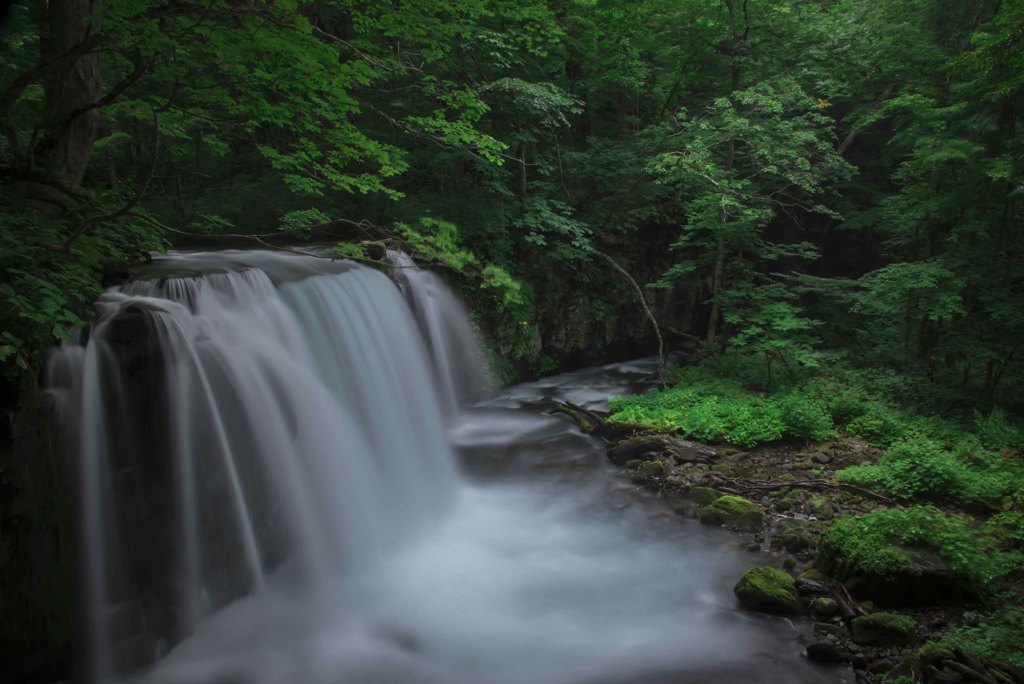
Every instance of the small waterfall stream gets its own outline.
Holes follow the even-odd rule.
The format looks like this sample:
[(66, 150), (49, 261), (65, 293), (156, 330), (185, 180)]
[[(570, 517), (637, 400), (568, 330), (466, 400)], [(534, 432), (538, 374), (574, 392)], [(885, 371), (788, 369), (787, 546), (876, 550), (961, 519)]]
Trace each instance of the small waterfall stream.
[(733, 578), (755, 561), (729, 545), (729, 536), (680, 519), (609, 470), (600, 445), (546, 411), (552, 400), (570, 398), (588, 406), (635, 385), (653, 370), (641, 364), (582, 372), (509, 389), (481, 402), (484, 372), (469, 320), (440, 280), (397, 252), (389, 254), (394, 277), (358, 265), (284, 253), (228, 251), (161, 255), (147, 274), (103, 295), (96, 320), (50, 359), (49, 382), (68, 444), (80, 463), (84, 679), (98, 683), (129, 677), (153, 684), (279, 684), (643, 684), (698, 681), (809, 682), (840, 681), (800, 661), (792, 633), (735, 610), (729, 591)]

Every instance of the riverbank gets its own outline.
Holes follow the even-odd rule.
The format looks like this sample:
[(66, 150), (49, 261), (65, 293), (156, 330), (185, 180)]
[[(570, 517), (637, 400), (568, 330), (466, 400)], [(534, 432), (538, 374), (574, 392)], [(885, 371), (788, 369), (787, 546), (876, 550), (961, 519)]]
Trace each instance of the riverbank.
[[(951, 421), (945, 424), (895, 408), (862, 391), (858, 398), (817, 381), (771, 393), (753, 392), (728, 379), (709, 379), (690, 369), (668, 390), (612, 400), (610, 416), (567, 407), (584, 429), (609, 439), (608, 460), (625, 469), (623, 476), (673, 502), (679, 515), (734, 531), (748, 550), (771, 552), (773, 572), (737, 580), (736, 595), (744, 607), (761, 612), (808, 615), (814, 622), (813, 633), (803, 636), (808, 658), (821, 662), (849, 663), (864, 682), (1024, 682), (1024, 654), (1020, 645), (1021, 549), (1018, 431), (998, 413), (978, 417), (973, 431)], [(685, 440), (696, 433), (710, 439), (708, 444)]]

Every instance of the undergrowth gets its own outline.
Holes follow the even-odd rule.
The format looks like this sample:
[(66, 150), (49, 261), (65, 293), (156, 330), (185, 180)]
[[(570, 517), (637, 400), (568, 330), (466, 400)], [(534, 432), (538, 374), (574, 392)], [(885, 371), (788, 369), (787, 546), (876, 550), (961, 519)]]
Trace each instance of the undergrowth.
[(878, 510), (867, 514), (836, 519), (825, 531), (819, 541), (819, 552), (828, 557), (841, 558), (851, 563), (857, 572), (891, 578), (913, 570), (913, 561), (905, 549), (930, 549), (945, 561), (958, 579), (970, 587), (981, 588), (995, 580), (1005, 577), (1024, 564), (1024, 556), (1018, 548), (1007, 548), (997, 539), (966, 517), (948, 514), (929, 504), (899, 509)]
[(835, 435), (835, 429), (829, 409), (821, 400), (806, 392), (793, 390), (770, 396), (747, 392), (739, 384), (726, 380), (705, 380), (677, 385), (671, 388), (640, 395), (613, 398), (609, 403), (611, 413), (610, 420), (672, 430), (704, 442), (724, 441), (746, 447), (773, 442), (785, 437), (818, 440)]

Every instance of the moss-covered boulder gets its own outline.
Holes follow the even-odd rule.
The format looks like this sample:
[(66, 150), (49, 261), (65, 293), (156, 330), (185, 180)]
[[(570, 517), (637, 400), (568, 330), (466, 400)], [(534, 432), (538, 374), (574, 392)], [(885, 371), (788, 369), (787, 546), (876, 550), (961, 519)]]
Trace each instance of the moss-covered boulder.
[(653, 460), (649, 460), (641, 463), (632, 474), (631, 478), (634, 483), (642, 483), (664, 476), (665, 472), (665, 466), (661, 461)]
[(895, 613), (881, 612), (855, 618), (851, 624), (852, 638), (856, 644), (864, 646), (874, 646), (907, 643), (913, 639), (916, 628), (916, 623), (912, 617)]
[(776, 549), (783, 549), (795, 553), (805, 553), (811, 551), (815, 548), (817, 540), (815, 535), (812, 531), (800, 527), (794, 526), (777, 532), (771, 539), (771, 548)]
[(692, 501), (699, 506), (705, 506), (710, 504), (722, 496), (720, 492), (708, 487), (697, 486), (690, 489), (688, 493)]
[(837, 601), (831, 598), (824, 597), (820, 597), (813, 600), (811, 604), (811, 608), (814, 613), (823, 616), (831, 616), (838, 612), (838, 605)]
[[(967, 521), (929, 506), (915, 506), (905, 509), (882, 509), (866, 514), (839, 518), (824, 531), (818, 542), (815, 566), (842, 581), (855, 597), (872, 599), (891, 605), (958, 605), (983, 585), (987, 567), (993, 568), (985, 540), (975, 533)], [(974, 563), (962, 563), (964, 557), (974, 558)], [(951, 561), (957, 561), (955, 571)]]
[(759, 506), (741, 497), (728, 495), (720, 497), (711, 503), (699, 509), (698, 516), (702, 524), (724, 526), (749, 531), (759, 531), (764, 525), (766, 514)]
[(775, 614), (792, 614), (800, 611), (800, 604), (792, 577), (787, 573), (777, 568), (765, 566), (760, 566), (747, 571), (734, 586), (734, 594), (744, 607), (754, 611)]

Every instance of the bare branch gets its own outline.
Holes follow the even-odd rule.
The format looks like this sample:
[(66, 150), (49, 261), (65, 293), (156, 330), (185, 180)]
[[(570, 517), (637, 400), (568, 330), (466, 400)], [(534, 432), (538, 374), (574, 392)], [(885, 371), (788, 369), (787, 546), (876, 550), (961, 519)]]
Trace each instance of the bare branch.
[(613, 258), (604, 252), (594, 250), (594, 253), (606, 260), (613, 268), (627, 278), (636, 292), (639, 302), (646, 316), (651, 322), (658, 340), (659, 350), (659, 364), (658, 368), (659, 382), (663, 388), (667, 386), (665, 347), (664, 340), (659, 323), (651, 311), (645, 299), (643, 291), (632, 275)]
[(129, 213), (138, 203), (146, 193), (155, 175), (158, 158), (159, 140), (159, 117), (158, 110), (154, 108), (152, 112), (153, 122), (152, 149), (152, 156), (147, 175), (138, 191), (126, 204), (116, 211), (109, 213), (88, 217), (73, 231), (64, 244), (64, 251), (70, 252), (74, 243), (93, 226), (102, 223), (115, 220)]

